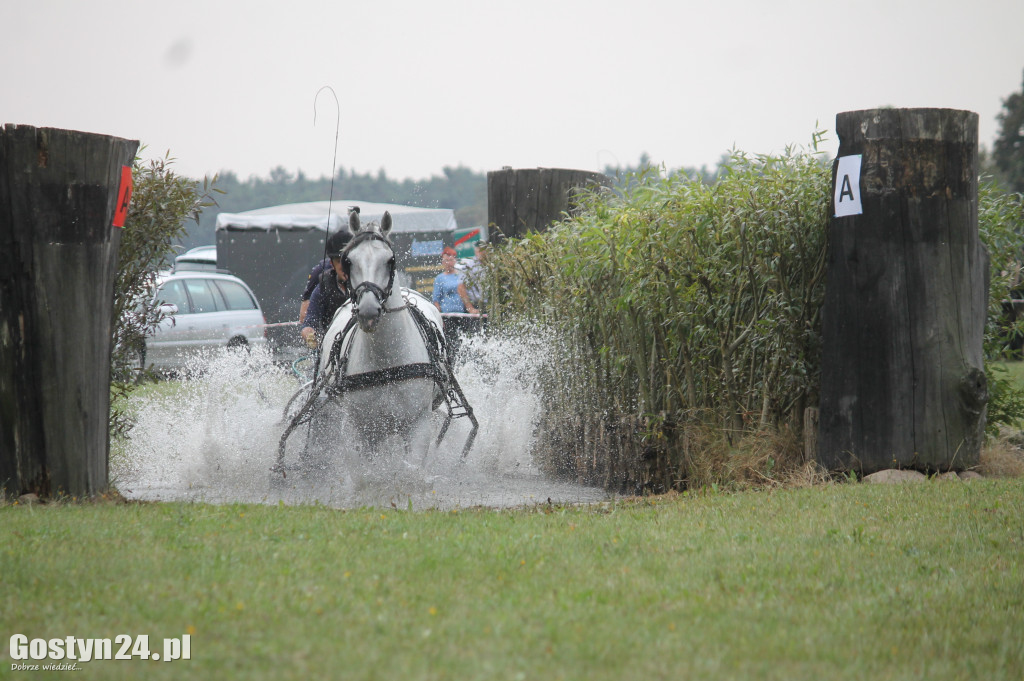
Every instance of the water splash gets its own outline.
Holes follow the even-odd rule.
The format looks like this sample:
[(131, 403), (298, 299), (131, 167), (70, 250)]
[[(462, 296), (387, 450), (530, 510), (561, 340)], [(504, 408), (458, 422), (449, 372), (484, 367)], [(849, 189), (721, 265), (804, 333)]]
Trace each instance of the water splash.
[[(478, 438), (466, 461), (460, 461), (460, 452), (470, 427), (466, 419), (456, 419), (440, 447), (431, 446), (425, 462), (408, 462), (399, 454), (353, 467), (336, 460), (318, 477), (291, 475), (284, 479), (270, 472), (285, 423), (282, 417), (285, 404), (302, 383), (293, 373), (273, 363), (267, 352), (226, 352), (195, 361), (181, 379), (166, 382), (133, 398), (138, 423), (111, 461), (112, 481), (125, 497), (138, 499), (265, 503), (319, 503), (343, 508), (392, 505), (401, 508), (503, 507), (545, 502), (576, 503), (606, 500), (605, 491), (549, 479), (538, 469), (531, 456), (533, 433), (541, 405), (534, 389), (546, 348), (536, 333), (517, 337), (475, 336), (464, 341), (455, 373), (481, 424)], [(307, 436), (302, 427), (289, 439), (289, 460)], [(436, 415), (431, 433), (439, 432), (443, 407)], [(347, 443), (325, 443), (327, 451), (339, 451)]]

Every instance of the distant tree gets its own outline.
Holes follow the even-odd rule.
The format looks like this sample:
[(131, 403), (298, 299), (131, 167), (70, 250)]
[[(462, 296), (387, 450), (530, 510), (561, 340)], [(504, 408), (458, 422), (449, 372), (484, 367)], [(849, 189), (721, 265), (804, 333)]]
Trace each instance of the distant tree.
[(616, 165), (606, 165), (601, 172), (612, 179), (616, 185), (620, 185), (628, 181), (628, 178), (641, 175), (648, 172), (654, 167), (648, 154), (643, 152), (637, 164), (633, 166), (628, 165), (624, 166), (620, 164)]
[(705, 184), (713, 184), (719, 180), (730, 157), (729, 153), (723, 153), (718, 163), (714, 169), (709, 169), (707, 165), (697, 166), (684, 166), (672, 169), (656, 166), (652, 163), (649, 155), (645, 152), (641, 156), (637, 164), (633, 166), (616, 166), (606, 165), (602, 172), (613, 179), (616, 186), (623, 187), (640, 181), (640, 178), (652, 172), (664, 173), (670, 176), (683, 176), (694, 180), (698, 180)]
[(996, 116), (1001, 128), (992, 150), (992, 160), (999, 173), (999, 178), (1008, 190), (1024, 194), (1024, 82), (1021, 91), (1013, 93), (1003, 100), (1003, 110)]

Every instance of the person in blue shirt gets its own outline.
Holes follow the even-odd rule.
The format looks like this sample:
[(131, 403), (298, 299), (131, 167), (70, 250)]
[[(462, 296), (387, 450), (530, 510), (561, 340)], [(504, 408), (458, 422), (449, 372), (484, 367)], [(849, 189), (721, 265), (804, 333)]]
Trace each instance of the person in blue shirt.
[[(455, 269), (456, 259), (456, 250), (451, 247), (445, 247), (442, 252), (441, 262), (442, 272), (435, 277), (432, 300), (442, 315), (449, 314), (463, 315), (468, 312), (476, 315), (478, 311), (469, 298), (465, 287), (462, 283), (462, 274)], [(462, 335), (467, 331), (467, 324), (471, 321), (464, 316), (444, 316), (444, 331), (447, 342), (449, 362), (454, 363), (457, 351), (461, 345)]]
[(441, 259), (442, 272), (435, 277), (433, 289), (432, 300), (439, 311), (443, 313), (456, 313), (477, 312), (465, 291), (465, 287), (460, 287), (462, 276), (455, 268), (456, 258), (456, 251), (450, 247), (444, 247)]

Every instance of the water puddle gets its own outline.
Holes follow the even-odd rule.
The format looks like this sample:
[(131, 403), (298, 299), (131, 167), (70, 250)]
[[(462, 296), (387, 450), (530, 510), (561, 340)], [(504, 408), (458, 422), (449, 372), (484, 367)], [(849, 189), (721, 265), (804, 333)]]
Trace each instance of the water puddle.
[[(463, 462), (459, 453), (471, 427), (467, 419), (456, 419), (439, 448), (431, 445), (425, 462), (408, 462), (400, 452), (372, 462), (361, 460), (353, 467), (336, 461), (314, 476), (291, 473), (284, 479), (270, 472), (284, 427), (283, 408), (302, 381), (263, 352), (225, 353), (194, 365), (195, 377), (167, 382), (133, 398), (138, 423), (111, 462), (111, 481), (126, 498), (142, 500), (305, 504), (318, 503), (340, 508), (377, 507), (457, 509), (476, 506), (505, 507), (545, 503), (586, 503), (607, 500), (606, 491), (547, 478), (531, 460), (531, 443), (540, 403), (533, 389), (544, 347), (537, 339), (477, 337), (466, 340), (456, 374), (481, 424), (476, 444)], [(303, 427), (290, 436), (287, 461), (297, 463), (296, 453), (307, 436)], [(324, 445), (330, 452), (353, 444), (343, 441)], [(443, 405), (436, 413), (432, 433), (439, 433)]]

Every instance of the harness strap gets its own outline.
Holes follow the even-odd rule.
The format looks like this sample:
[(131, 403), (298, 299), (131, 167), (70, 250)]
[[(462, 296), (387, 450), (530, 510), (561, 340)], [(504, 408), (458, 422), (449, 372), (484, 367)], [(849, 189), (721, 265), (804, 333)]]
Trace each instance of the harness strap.
[(348, 353), (352, 347), (350, 345), (343, 359), (341, 356), (341, 352), (344, 339), (348, 333), (357, 323), (357, 319), (353, 311), (343, 329), (336, 334), (330, 352), (328, 360), (328, 367), (339, 368), (339, 364), (343, 369), (347, 365)]
[(350, 390), (381, 386), (393, 382), (421, 378), (437, 379), (438, 373), (435, 367), (428, 363), (415, 363), (401, 366), (392, 367), (356, 374), (344, 376), (338, 376), (332, 385), (327, 388), (326, 392), (331, 396), (336, 396)]
[[(414, 319), (418, 330), (425, 345), (430, 363), (435, 366), (443, 366), (449, 370), (446, 341), (438, 328), (428, 320), (423, 312), (415, 306), (406, 304)], [(440, 377), (439, 386), (445, 390), (444, 377)]]

